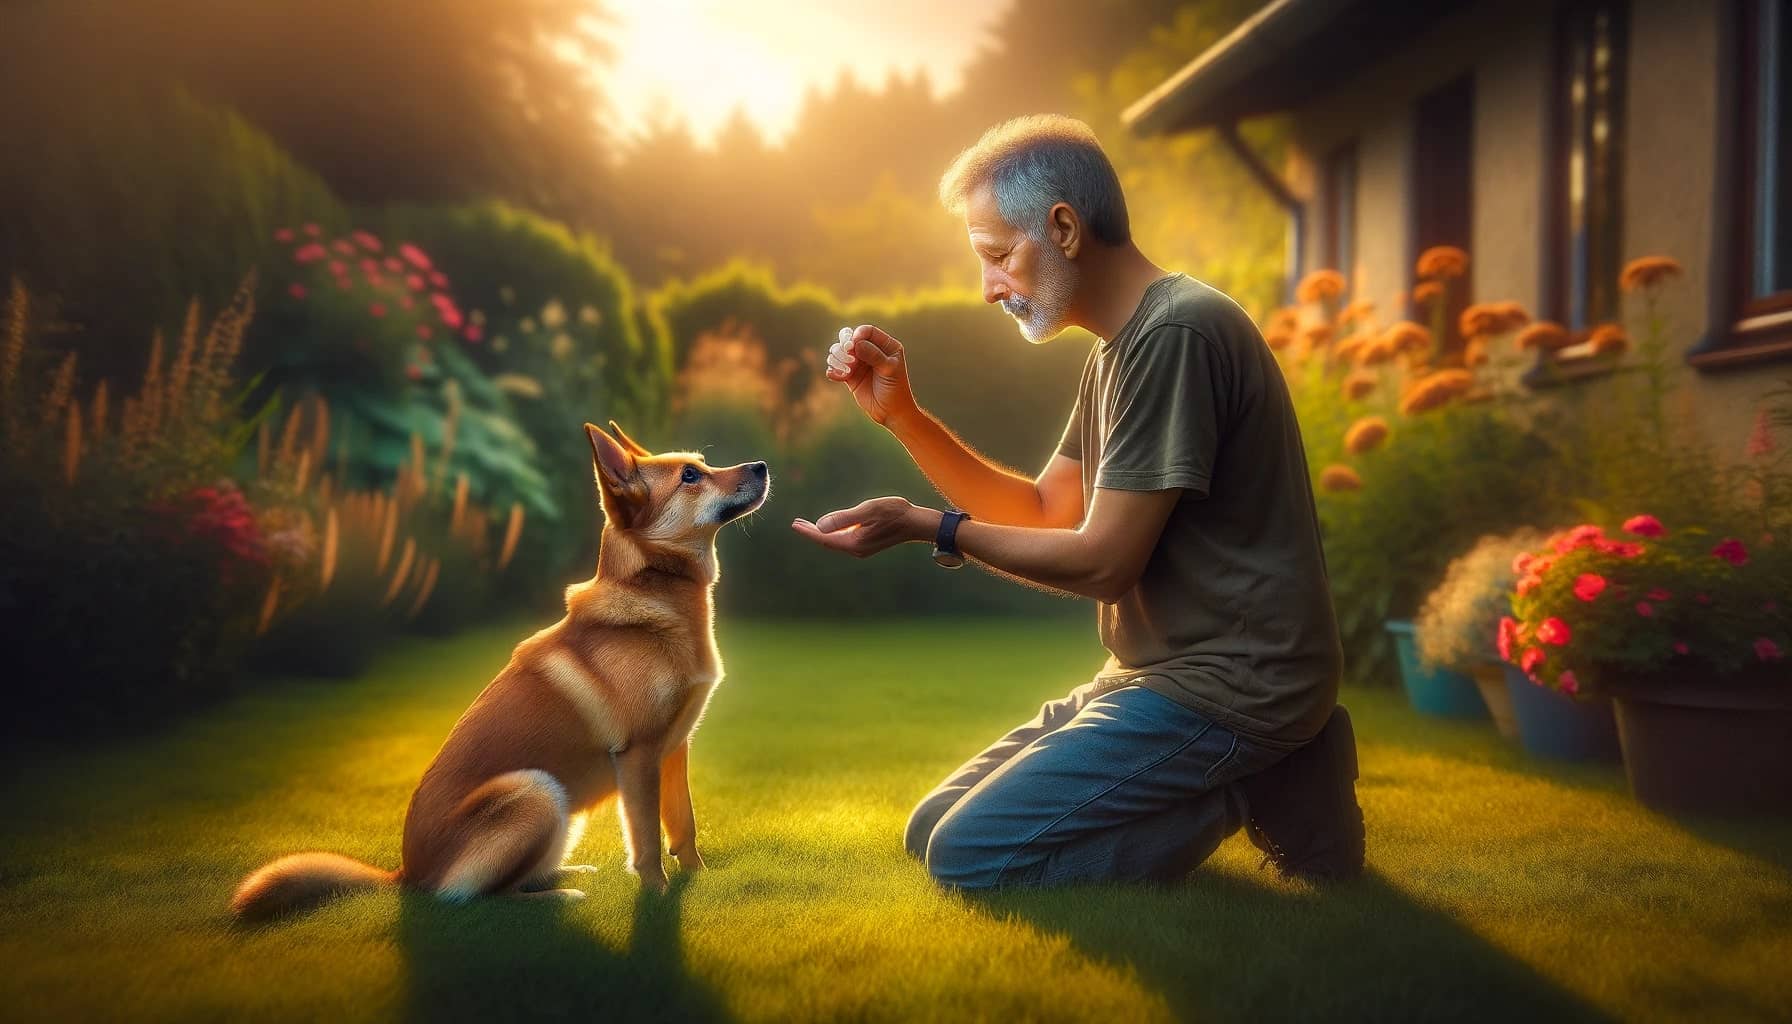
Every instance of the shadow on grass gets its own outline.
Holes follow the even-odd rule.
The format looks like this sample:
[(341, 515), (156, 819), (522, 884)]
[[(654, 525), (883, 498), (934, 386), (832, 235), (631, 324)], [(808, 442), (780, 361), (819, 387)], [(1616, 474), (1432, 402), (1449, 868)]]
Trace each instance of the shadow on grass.
[(1081, 954), (1135, 971), (1141, 983), (1159, 992), (1179, 1018), (1193, 1020), (1558, 1020), (1607, 1021), (1612, 1017), (1569, 993), (1445, 915), (1419, 905), (1377, 875), (1315, 893), (1279, 890), (1205, 871), (1182, 887), (1094, 887), (1078, 890), (1010, 890), (974, 895), (972, 902), (994, 916), (1015, 918), (1067, 937)]
[(722, 1021), (732, 1019), (722, 1000), (685, 970), (680, 933), (681, 901), (688, 879), (677, 875), (665, 897), (642, 892), (635, 900), (632, 932), (624, 950), (611, 948), (589, 929), (578, 906), (546, 900), (491, 899), (460, 906), (446, 905), (423, 893), (403, 893), (397, 935), (406, 962), (408, 1018), (417, 1022), (529, 1019)]

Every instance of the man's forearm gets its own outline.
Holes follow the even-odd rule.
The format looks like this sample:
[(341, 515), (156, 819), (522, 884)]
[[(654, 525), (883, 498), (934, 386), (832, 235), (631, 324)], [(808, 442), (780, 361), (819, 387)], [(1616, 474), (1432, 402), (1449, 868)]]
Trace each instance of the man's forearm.
[(1005, 524), (1028, 527), (1045, 526), (1045, 512), (1035, 481), (984, 459), (931, 415), (917, 405), (910, 412), (885, 424), (926, 476), (946, 498), (984, 524)]
[[(1117, 597), (1109, 559), (1101, 557), (1088, 537), (1077, 529), (1020, 527), (971, 519), (961, 523), (956, 534), (956, 545), (963, 554), (1011, 576), (1067, 593), (1110, 602)], [(936, 532), (940, 513), (922, 510)]]

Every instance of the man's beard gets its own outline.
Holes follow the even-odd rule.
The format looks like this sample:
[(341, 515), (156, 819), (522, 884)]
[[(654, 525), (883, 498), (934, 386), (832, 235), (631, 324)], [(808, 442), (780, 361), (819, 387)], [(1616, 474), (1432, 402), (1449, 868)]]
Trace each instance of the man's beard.
[(1040, 246), (1041, 263), (1034, 295), (1030, 297), (1014, 296), (1000, 301), (1002, 308), (1017, 321), (1022, 334), (1032, 344), (1042, 344), (1054, 337), (1066, 327), (1067, 311), (1078, 280), (1078, 269), (1056, 246)]

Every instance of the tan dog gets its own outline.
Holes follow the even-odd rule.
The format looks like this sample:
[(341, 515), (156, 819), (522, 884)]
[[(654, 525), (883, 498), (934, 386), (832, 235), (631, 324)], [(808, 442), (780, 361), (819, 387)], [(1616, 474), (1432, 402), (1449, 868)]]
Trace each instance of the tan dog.
[(712, 635), (713, 586), (719, 575), (714, 539), (721, 526), (760, 507), (770, 490), (765, 462), (712, 470), (695, 452), (651, 455), (611, 422), (612, 435), (587, 423), (605, 518), (595, 578), (568, 588), (566, 617), (517, 645), (510, 661), (461, 717), (416, 788), (405, 820), (401, 868), (393, 873), (331, 853), (300, 853), (276, 860), (245, 878), (232, 899), (232, 910), (241, 919), (260, 919), (311, 906), (339, 892), (395, 884), (417, 887), (454, 902), (489, 894), (584, 895), (577, 890), (551, 888), (561, 870), (595, 870), (562, 866), (591, 809), (617, 793), (630, 862), (643, 887), (663, 891), (668, 882), (661, 860), (660, 823), (664, 823), (671, 851), (686, 871), (702, 868), (687, 776), (689, 739), (723, 670)]

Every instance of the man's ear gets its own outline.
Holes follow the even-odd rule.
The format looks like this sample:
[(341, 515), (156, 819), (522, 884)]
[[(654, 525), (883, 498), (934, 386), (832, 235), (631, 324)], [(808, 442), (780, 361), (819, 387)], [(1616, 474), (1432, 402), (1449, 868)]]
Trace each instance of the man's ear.
[(593, 451), (595, 473), (606, 517), (619, 527), (626, 528), (631, 524), (636, 501), (641, 496), (634, 457), (600, 428), (587, 422), (585, 429)]
[(651, 456), (651, 452), (627, 435), (613, 419), (609, 421), (610, 432), (621, 445), (626, 450), (636, 457), (643, 458)]
[(1085, 232), (1076, 211), (1066, 203), (1061, 202), (1054, 205), (1048, 212), (1048, 232), (1052, 241), (1068, 259), (1075, 259), (1085, 240)]

